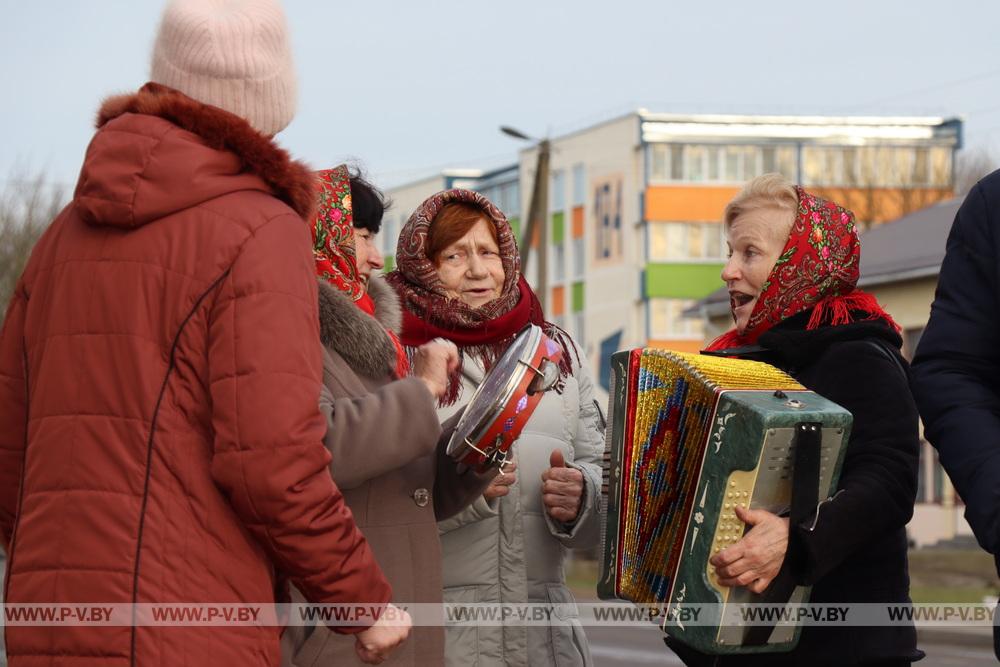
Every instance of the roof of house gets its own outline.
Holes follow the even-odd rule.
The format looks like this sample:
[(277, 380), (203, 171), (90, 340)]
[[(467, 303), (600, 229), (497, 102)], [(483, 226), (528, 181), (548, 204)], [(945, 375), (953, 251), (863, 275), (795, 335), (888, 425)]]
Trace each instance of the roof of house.
[[(864, 287), (937, 275), (944, 256), (947, 237), (956, 213), (962, 202), (962, 198), (953, 198), (916, 211), (891, 222), (874, 227), (861, 235), (862, 250), (859, 286)], [(721, 287), (685, 311), (685, 316), (716, 316), (729, 313), (729, 297), (725, 287)]]

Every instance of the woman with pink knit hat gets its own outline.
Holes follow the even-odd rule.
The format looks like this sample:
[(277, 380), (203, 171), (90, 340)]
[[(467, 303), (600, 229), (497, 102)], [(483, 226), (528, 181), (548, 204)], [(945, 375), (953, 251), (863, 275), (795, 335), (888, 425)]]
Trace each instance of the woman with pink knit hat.
[[(307, 225), (314, 207), (314, 175), (269, 139), (291, 121), (295, 107), (295, 84), (284, 14), (272, 0), (174, 0), (164, 11), (153, 56), (151, 81), (137, 92), (104, 101), (73, 197), (34, 249), (9, 306), (0, 337), (0, 540), (8, 556), (6, 604), (54, 604), (66, 607), (168, 603), (253, 605), (265, 614), (275, 598), (279, 572), (290, 579), (312, 603), (372, 604), (380, 620), (337, 631), (352, 634), (361, 659), (380, 663), (409, 633), (406, 614), (386, 614), (393, 593), (329, 474), (330, 455), (322, 444), (327, 425), (317, 403), (322, 377), (315, 274)], [(55, 628), (7, 625), (4, 636), (10, 666), (79, 664), (277, 666), (280, 628), (271, 626), (157, 627), (134, 610), (130, 625)]]

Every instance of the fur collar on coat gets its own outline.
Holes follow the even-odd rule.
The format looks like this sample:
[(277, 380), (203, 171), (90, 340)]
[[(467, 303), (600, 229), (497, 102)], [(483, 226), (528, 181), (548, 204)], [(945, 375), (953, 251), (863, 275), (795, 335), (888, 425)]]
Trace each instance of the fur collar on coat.
[(199, 102), (174, 89), (150, 82), (134, 93), (106, 98), (98, 111), (97, 128), (126, 113), (144, 114), (162, 118), (200, 137), (209, 148), (232, 152), (239, 157), (244, 168), (260, 177), (272, 190), (274, 195), (287, 204), (306, 220), (311, 218), (316, 198), (315, 176), (306, 165), (293, 159), (270, 138), (257, 131), (244, 119), (220, 108)]
[(375, 302), (375, 319), (356, 306), (347, 295), (335, 289), (323, 280), (319, 280), (319, 307), (320, 337), (323, 344), (340, 355), (358, 375), (378, 379), (395, 373), (396, 350), (385, 329), (398, 333), (400, 329), (402, 316), (399, 299), (395, 291), (381, 277), (372, 277), (369, 283), (369, 294)]

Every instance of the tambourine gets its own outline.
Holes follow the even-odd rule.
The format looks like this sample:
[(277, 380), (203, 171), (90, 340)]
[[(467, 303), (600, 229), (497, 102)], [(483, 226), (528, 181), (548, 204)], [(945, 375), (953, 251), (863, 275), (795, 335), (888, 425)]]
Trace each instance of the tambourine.
[(447, 446), (447, 454), (457, 461), (479, 471), (504, 464), (511, 447), (519, 435), (544, 394), (556, 384), (560, 377), (559, 362), (562, 356), (562, 348), (544, 334), (540, 327), (530, 323), (515, 339), (497, 362), (489, 371), (469, 402)]

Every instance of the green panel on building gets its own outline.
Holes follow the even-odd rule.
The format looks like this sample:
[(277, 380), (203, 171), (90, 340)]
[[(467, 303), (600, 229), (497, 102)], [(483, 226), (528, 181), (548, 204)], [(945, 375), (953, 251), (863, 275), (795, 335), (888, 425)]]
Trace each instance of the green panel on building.
[(507, 219), (512, 229), (515, 238), (520, 244), (522, 240), (521, 233), (521, 226), (519, 217), (514, 217)]
[(552, 243), (557, 245), (563, 243), (565, 238), (565, 213), (561, 211), (552, 214)]
[(724, 285), (720, 276), (724, 263), (651, 263), (646, 266), (645, 277), (645, 298), (665, 298), (696, 299), (701, 298)]
[(395, 269), (395, 265), (394, 256), (386, 256), (384, 259), (384, 267), (383, 272), (387, 273)]
[(574, 282), (572, 285), (572, 312), (576, 313), (584, 311), (585, 292), (584, 289), (584, 282)]

